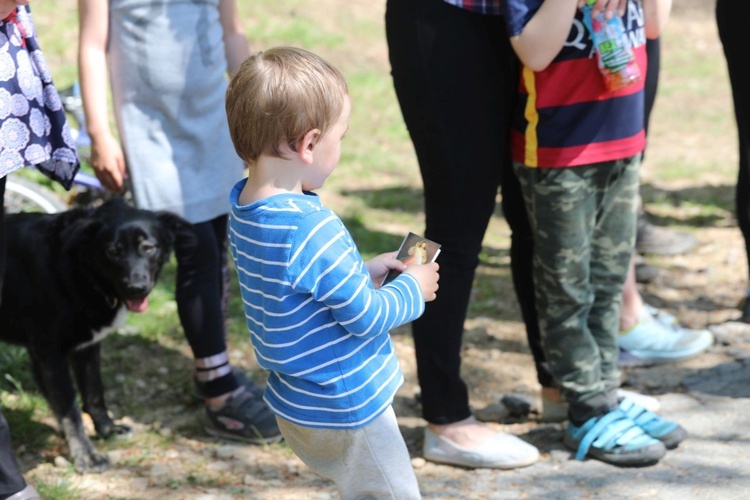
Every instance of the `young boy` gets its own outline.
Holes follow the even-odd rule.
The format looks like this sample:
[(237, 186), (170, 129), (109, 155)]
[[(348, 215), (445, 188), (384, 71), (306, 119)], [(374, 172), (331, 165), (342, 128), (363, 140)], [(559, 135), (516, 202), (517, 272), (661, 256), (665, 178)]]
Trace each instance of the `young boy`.
[[(645, 143), (643, 127), (643, 79), (614, 92), (607, 90), (580, 10), (585, 0), (505, 0), (504, 9), (512, 45), (522, 62), (518, 102), (512, 134), (512, 154), (535, 237), (534, 276), (544, 351), (569, 407), (565, 445), (577, 451), (577, 458), (583, 460), (587, 455), (615, 465), (644, 465), (655, 463), (687, 436), (685, 430), (626, 399), (618, 402), (616, 394), (619, 385), (617, 336), (621, 293), (634, 247), (638, 184), (638, 166)], [(620, 14), (642, 72), (646, 70), (645, 39), (657, 37), (669, 11), (671, 0), (622, 1)]]
[[(231, 194), (230, 243), (238, 274), (248, 327), (259, 364), (270, 372), (265, 397), (288, 444), (309, 467), (335, 482), (343, 498), (363, 497), (409, 499), (420, 497), (417, 481), (391, 405), (395, 393), (404, 380), (387, 330), (416, 319), (423, 313), (425, 301), (435, 300), (438, 264), (404, 266), (392, 253), (380, 255), (365, 264), (342, 221), (310, 191), (320, 188), (339, 162), (341, 141), (347, 129), (351, 104), (344, 78), (339, 71), (314, 54), (297, 48), (276, 48), (251, 56), (232, 79), (227, 91), (226, 106), (231, 136), (239, 156), (249, 164), (249, 178), (238, 183)], [(391, 268), (404, 272), (379, 290), (376, 286)]]

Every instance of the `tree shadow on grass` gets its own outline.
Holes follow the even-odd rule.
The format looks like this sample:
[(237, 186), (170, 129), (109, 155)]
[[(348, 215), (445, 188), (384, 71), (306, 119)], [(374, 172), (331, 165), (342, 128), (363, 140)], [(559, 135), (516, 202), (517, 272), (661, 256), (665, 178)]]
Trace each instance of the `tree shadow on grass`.
[[(159, 408), (179, 405), (190, 406), (194, 403), (188, 394), (193, 361), (177, 351), (166, 348), (157, 342), (134, 335), (112, 334), (102, 342), (102, 377), (107, 405), (115, 420), (127, 417), (138, 423), (151, 424), (160, 419)], [(34, 416), (35, 409), (32, 401), (19, 408), (2, 408), (9, 423), (15, 451), (26, 468), (32, 468), (44, 461), (50, 461), (59, 455), (69, 457), (69, 451), (61, 432), (56, 428), (40, 422)], [(23, 392), (19, 394), (17, 388), (5, 387), (18, 400), (32, 396), (38, 398), (42, 397), (31, 375), (29, 363), (20, 361), (13, 368), (13, 378), (23, 380)], [(95, 445), (102, 453), (105, 441), (95, 437)], [(197, 421), (202, 405), (197, 402), (194, 413)], [(51, 410), (48, 417), (54, 419)], [(114, 440), (109, 438), (108, 443), (112, 444)]]
[(359, 198), (369, 207), (373, 209), (388, 210), (417, 214), (423, 212), (423, 190), (405, 186), (395, 186), (387, 188), (375, 189), (341, 190), (341, 195)]
[(369, 229), (361, 219), (356, 217), (343, 217), (342, 220), (345, 226), (350, 233), (364, 259), (366, 260), (380, 254), (398, 250), (406, 234), (395, 234)]
[[(645, 393), (653, 394), (682, 393), (686, 392), (691, 393), (733, 398), (750, 398), (750, 357), (724, 361), (712, 366), (696, 368), (684, 363), (673, 363), (626, 369), (624, 379), (628, 385)], [(714, 350), (730, 352), (734, 349), (741, 349), (748, 344), (737, 344), (736, 346), (722, 347), (715, 347)]]
[[(649, 214), (649, 220), (657, 225), (695, 227), (710, 227), (725, 219), (715, 211), (734, 213), (735, 184), (713, 185), (684, 188), (671, 190), (658, 187), (648, 183), (641, 184), (640, 192), (647, 212), (649, 204), (669, 205), (678, 209), (686, 204), (702, 206), (703, 210), (682, 216), (668, 216)], [(418, 214), (423, 212), (423, 190), (406, 186), (394, 186), (380, 189), (341, 190), (341, 194), (361, 199), (368, 208)], [(503, 217), (499, 197), (494, 215)]]
[(23, 474), (41, 461), (50, 460), (58, 455), (67, 453), (67, 447), (63, 438), (56, 428), (36, 420), (34, 408), (10, 408), (4, 406), (2, 410), (10, 428), (13, 447)]
[[(679, 226), (696, 228), (718, 226), (723, 226), (726, 219), (720, 212), (734, 214), (735, 185), (714, 185), (671, 190), (656, 187), (650, 184), (642, 184), (640, 190), (648, 220), (657, 226)], [(649, 211), (649, 204), (665, 204), (676, 208), (678, 213), (682, 205), (695, 205), (700, 206), (702, 210), (686, 212), (683, 216), (671, 216), (655, 215)]]
[[(109, 470), (117, 476), (123, 469), (135, 478), (149, 478), (147, 497), (166, 498), (179, 492), (193, 492), (224, 485), (246, 495), (274, 485), (273, 480), (289, 474), (288, 450), (283, 449), (285, 445), (257, 446), (218, 440), (208, 435), (203, 428), (206, 423), (203, 401), (194, 397), (192, 377), (193, 360), (180, 351), (126, 329), (126, 333), (114, 333), (102, 341), (102, 375), (106, 401), (114, 420), (134, 426), (134, 433), (124, 438), (101, 439), (91, 436), (98, 453), (108, 454), (113, 451), (119, 458)], [(42, 422), (33, 406), (27, 405), (21, 409), (3, 409), (10, 423), (14, 450), (25, 473), (61, 456), (71, 460), (67, 445), (59, 430)], [(255, 478), (252, 486), (243, 485), (243, 474), (227, 476), (220, 467), (214, 470), (207, 466), (225, 462), (228, 469), (238, 468)], [(43, 471), (44, 483), (70, 476), (72, 469), (55, 467)], [(168, 468), (166, 483), (161, 485), (153, 473), (158, 463)], [(218, 449), (232, 443), (238, 451), (236, 456), (220, 456), (212, 449)], [(321, 487), (316, 481), (309, 481), (304, 474), (292, 481), (300, 486)], [(34, 383), (23, 389), (36, 398), (39, 393)], [(177, 455), (181, 466), (171, 468)], [(53, 418), (51, 412), (44, 419)]]

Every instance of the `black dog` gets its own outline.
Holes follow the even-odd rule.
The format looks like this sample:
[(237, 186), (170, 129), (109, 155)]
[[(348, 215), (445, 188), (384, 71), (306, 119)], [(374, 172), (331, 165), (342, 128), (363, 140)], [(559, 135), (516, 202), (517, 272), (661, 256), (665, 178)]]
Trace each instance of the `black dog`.
[(36, 381), (55, 415), (66, 438), (76, 469), (80, 472), (100, 472), (110, 465), (106, 457), (98, 453), (84, 431), (69, 362), (82, 397), (83, 408), (92, 418), (97, 434), (104, 437), (130, 432), (129, 427), (115, 424), (109, 416), (104, 400), (100, 368), (100, 341), (125, 320), (126, 310), (141, 312), (146, 309), (148, 294), (155, 285), (163, 265), (167, 262), (176, 238), (190, 237), (187, 222), (174, 214), (133, 209), (120, 200), (112, 200), (97, 208), (80, 208), (53, 215), (30, 213), (7, 215), (6, 220), (8, 251), (8, 262), (0, 310), (0, 339), (27, 347)]

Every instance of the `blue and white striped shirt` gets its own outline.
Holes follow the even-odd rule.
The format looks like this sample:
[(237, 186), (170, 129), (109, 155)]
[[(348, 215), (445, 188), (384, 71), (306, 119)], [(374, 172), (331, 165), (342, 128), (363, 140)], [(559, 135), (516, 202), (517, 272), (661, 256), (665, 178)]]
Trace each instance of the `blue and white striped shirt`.
[(246, 180), (242, 180), (234, 188), (230, 196), (232, 211), (229, 224), (230, 247), (237, 270), (249, 332), (259, 364), (270, 372), (264, 399), (275, 414), (297, 425), (322, 428), (355, 428), (364, 426), (388, 408), (403, 379), (388, 331), (419, 317), (424, 312), (424, 301), (417, 279), (405, 273), (376, 291), (354, 242), (338, 216), (323, 206), (315, 194), (279, 194), (242, 207), (237, 202)]

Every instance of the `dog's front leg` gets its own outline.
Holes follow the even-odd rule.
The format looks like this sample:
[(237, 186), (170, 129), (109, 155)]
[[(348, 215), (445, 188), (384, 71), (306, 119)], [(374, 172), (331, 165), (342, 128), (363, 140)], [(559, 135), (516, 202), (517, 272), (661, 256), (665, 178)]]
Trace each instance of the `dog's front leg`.
[(50, 406), (66, 438), (76, 470), (81, 473), (92, 472), (102, 472), (108, 468), (109, 462), (105, 455), (98, 454), (83, 428), (80, 410), (77, 403), (75, 389), (67, 360), (60, 352), (30, 352), (30, 356), (35, 378)]
[(131, 427), (115, 423), (109, 416), (104, 397), (104, 390), (101, 377), (100, 344), (96, 343), (80, 350), (75, 351), (70, 355), (77, 384), (82, 396), (83, 410), (91, 416), (98, 435), (105, 438), (112, 435), (123, 436), (132, 432)]

